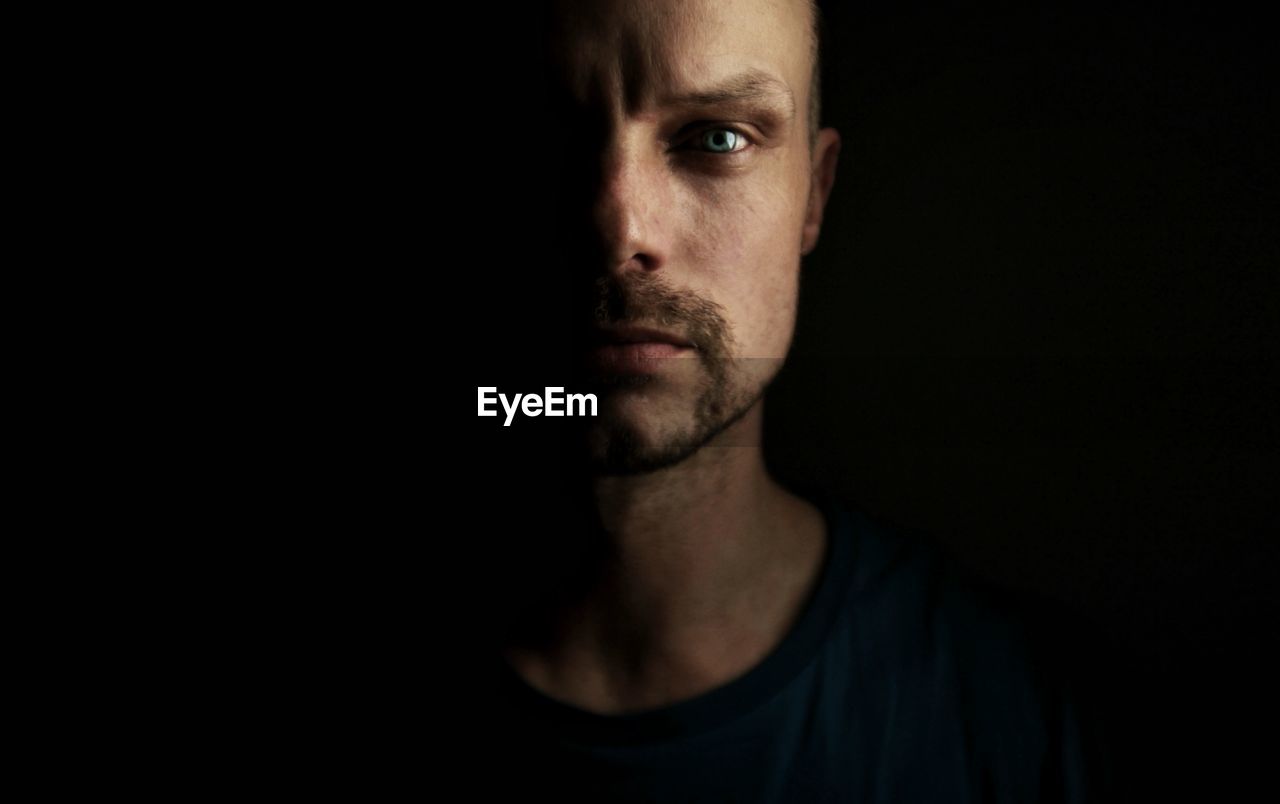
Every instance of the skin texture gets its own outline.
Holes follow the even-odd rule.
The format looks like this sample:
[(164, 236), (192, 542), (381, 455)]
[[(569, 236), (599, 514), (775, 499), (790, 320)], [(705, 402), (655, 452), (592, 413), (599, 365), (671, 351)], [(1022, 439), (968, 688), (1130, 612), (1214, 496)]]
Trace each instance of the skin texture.
[(833, 128), (811, 132), (812, 16), (806, 0), (602, 0), (552, 3), (552, 72), (570, 128), (574, 156), (584, 155), (565, 207), (566, 238), (590, 296), (583, 323), (644, 325), (685, 337), (694, 347), (674, 357), (653, 359), (643, 375), (593, 371), (601, 406), (584, 437), (604, 547), (584, 571), (576, 595), (537, 615), (539, 624), (506, 650), (507, 660), (530, 684), (565, 702), (599, 713), (636, 711), (684, 699), (712, 689), (755, 665), (781, 640), (810, 594), (826, 553), (826, 528), (819, 511), (769, 478), (760, 449), (765, 389), (783, 365), (793, 337), (802, 257), (815, 248), (841, 142)]
[[(597, 323), (653, 324), (694, 341), (697, 354), (665, 360), (646, 378), (595, 377), (598, 383), (628, 392), (609, 393), (590, 444), (598, 469), (615, 472), (648, 471), (680, 461), (748, 412), (783, 365), (793, 334), (801, 256), (815, 245), (830, 177), (812, 170), (814, 155), (833, 162), (839, 142), (833, 131), (819, 132), (812, 151), (809, 134), (810, 23), (806, 3), (562, 2), (555, 33), (558, 72), (570, 101), (598, 132), (587, 150), (598, 158), (588, 182), (585, 219), (597, 249), (586, 258), (602, 271), (594, 283)], [(737, 89), (744, 97), (708, 103), (675, 101), (715, 89)], [(743, 76), (758, 78), (754, 94)]]

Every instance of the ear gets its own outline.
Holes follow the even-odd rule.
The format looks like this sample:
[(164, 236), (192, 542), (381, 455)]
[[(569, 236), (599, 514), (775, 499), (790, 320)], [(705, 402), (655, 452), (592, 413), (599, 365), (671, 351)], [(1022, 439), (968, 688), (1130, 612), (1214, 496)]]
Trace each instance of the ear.
[(802, 229), (801, 255), (807, 255), (816, 247), (823, 217), (824, 210), (835, 180), (836, 168), (841, 142), (838, 132), (833, 128), (824, 128), (819, 131), (812, 157), (812, 172), (809, 196)]

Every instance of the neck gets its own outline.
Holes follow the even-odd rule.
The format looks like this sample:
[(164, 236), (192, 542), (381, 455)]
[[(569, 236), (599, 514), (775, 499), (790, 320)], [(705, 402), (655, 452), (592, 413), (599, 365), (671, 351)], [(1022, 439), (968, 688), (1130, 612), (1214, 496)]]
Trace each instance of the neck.
[(602, 711), (667, 700), (708, 688), (751, 667), (781, 640), (810, 594), (825, 553), (825, 527), (820, 511), (775, 482), (767, 472), (761, 450), (762, 402), (680, 465), (643, 475), (596, 477), (592, 487), (605, 542), (585, 573), (580, 594), (554, 614), (541, 644), (507, 652), (512, 664), (537, 685)]
[(767, 475), (756, 435), (760, 425), (758, 406), (687, 460), (675, 466), (645, 475), (597, 478), (593, 487), (608, 549), (598, 569), (597, 602), (613, 604), (614, 613), (655, 634), (709, 618), (735, 603), (769, 557), (785, 544), (778, 527), (785, 516), (786, 493)]

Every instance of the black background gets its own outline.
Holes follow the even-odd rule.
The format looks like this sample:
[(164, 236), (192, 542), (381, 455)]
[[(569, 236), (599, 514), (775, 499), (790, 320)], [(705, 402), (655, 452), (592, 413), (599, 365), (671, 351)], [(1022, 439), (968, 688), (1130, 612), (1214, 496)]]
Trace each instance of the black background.
[[(1097, 624), (1111, 647), (1098, 660), (1114, 684), (1115, 760), (1128, 800), (1220, 799), (1268, 782), (1276, 751), (1272, 651), (1276, 646), (1276, 453), (1276, 141), (1263, 122), (1275, 101), (1262, 22), (1235, 9), (1078, 5), (1050, 10), (1012, 4), (827, 3), (823, 123), (840, 129), (844, 148), (819, 247), (805, 262), (797, 337), (790, 360), (767, 398), (766, 451), (771, 467), (788, 482), (821, 485), (878, 516), (933, 533), (967, 564), (1002, 585), (1044, 595)], [(475, 387), (527, 392), (562, 383), (566, 273), (548, 236), (556, 190), (557, 129), (547, 117), (537, 55), (538, 13), (529, 8), (430, 33), (438, 53), (409, 104), (424, 112), (426, 135), (411, 160), (422, 167), (423, 241), (427, 288), (421, 314), (444, 327), (429, 334), (422, 371), (441, 412), (424, 419), (430, 486), (444, 491), (427, 505), (456, 514), (430, 538), (451, 551), (428, 574), (464, 609), (501, 605), (491, 568), (504, 545), (557, 527), (552, 497), (563, 469), (547, 419), (476, 419)]]

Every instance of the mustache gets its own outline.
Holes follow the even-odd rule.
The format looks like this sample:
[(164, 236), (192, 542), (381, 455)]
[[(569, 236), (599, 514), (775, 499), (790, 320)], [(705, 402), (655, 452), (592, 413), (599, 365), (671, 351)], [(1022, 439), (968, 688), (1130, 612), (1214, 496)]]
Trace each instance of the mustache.
[(727, 355), (731, 338), (723, 307), (690, 291), (677, 290), (656, 273), (645, 272), (630, 274), (625, 282), (612, 275), (601, 276), (594, 281), (591, 296), (594, 302), (592, 320), (596, 325), (607, 326), (633, 325), (637, 326), (654, 325), (677, 332), (701, 350), (712, 355)]

